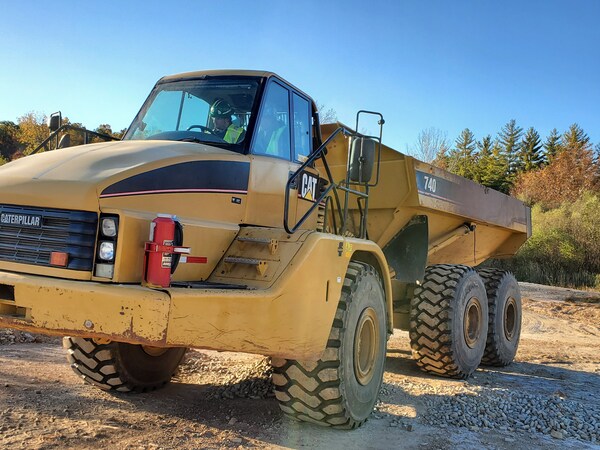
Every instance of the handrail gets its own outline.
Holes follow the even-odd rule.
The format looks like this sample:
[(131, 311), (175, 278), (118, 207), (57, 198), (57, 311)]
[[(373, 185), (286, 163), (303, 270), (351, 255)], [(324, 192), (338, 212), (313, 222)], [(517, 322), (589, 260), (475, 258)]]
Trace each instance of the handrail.
[[(385, 122), (381, 113), (363, 110), (359, 110), (356, 117), (356, 130), (358, 127), (360, 114), (371, 114), (379, 117), (379, 136), (367, 136), (342, 126), (338, 127), (306, 160), (289, 178), (285, 187), (284, 210), (284, 228), (287, 233), (293, 234), (308, 218), (328, 195), (333, 191), (337, 205), (337, 210), (341, 221), (339, 230), (334, 215), (332, 216), (334, 220), (334, 234), (345, 234), (347, 225), (349, 193), (357, 196), (365, 201), (364, 209), (360, 208), (361, 213), (360, 237), (363, 238), (367, 235), (366, 230), (369, 192), (369, 188), (377, 185), (379, 181), (380, 171), (382, 136), (382, 127)], [(372, 139), (378, 142), (376, 165), (377, 169), (374, 183), (362, 183), (351, 182), (348, 171), (346, 177), (338, 183), (335, 182), (325, 156), (327, 152), (327, 145), (340, 133), (345, 136)], [(319, 198), (315, 200), (313, 204), (293, 227), (289, 226), (290, 191), (293, 185), (297, 188), (297, 180), (299, 176), (307, 167), (315, 162), (318, 158), (321, 158), (329, 181), (329, 186), (321, 192)], [(345, 193), (343, 212), (342, 207), (338, 193), (338, 189)], [(325, 219), (327, 219), (329, 200), (325, 200)], [(357, 185), (365, 187), (365, 193), (351, 187)], [(347, 154), (349, 159), (351, 154), (350, 147)]]
[(103, 139), (110, 140), (121, 140), (113, 136), (108, 135), (89, 130), (69, 124), (66, 124), (61, 126), (53, 132), (40, 144), (29, 154), (31, 155), (37, 153), (40, 149), (45, 148), (50, 141), (54, 138), (58, 136), (58, 133), (64, 130), (71, 129), (75, 131), (79, 131), (84, 133), (84, 143), (87, 144), (88, 142), (88, 135), (92, 135)]
[(328, 188), (322, 192), (320, 196), (296, 224), (290, 228), (289, 223), (289, 198), (291, 186), (305, 168), (312, 164), (317, 159), (323, 157), (326, 151), (327, 146), (337, 135), (341, 133), (346, 136), (361, 136), (359, 133), (353, 132), (344, 127), (338, 127), (319, 147), (316, 151), (312, 153), (302, 165), (289, 178), (286, 184), (285, 192), (284, 211), (284, 228), (287, 233), (293, 234), (315, 210), (323, 199), (333, 190), (339, 187), (334, 181), (331, 173), (326, 165), (330, 184)]

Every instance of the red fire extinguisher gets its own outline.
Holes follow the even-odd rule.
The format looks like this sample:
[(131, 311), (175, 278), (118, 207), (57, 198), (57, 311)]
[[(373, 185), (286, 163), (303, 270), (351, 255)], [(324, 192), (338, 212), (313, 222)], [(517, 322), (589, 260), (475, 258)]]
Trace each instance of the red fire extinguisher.
[(190, 249), (186, 247), (181, 247), (182, 241), (182, 233), (181, 225), (176, 221), (176, 217), (164, 214), (159, 214), (151, 223), (149, 241), (145, 245), (144, 272), (144, 279), (147, 285), (151, 287), (169, 287), (171, 282), (171, 276), (181, 254), (189, 254)]

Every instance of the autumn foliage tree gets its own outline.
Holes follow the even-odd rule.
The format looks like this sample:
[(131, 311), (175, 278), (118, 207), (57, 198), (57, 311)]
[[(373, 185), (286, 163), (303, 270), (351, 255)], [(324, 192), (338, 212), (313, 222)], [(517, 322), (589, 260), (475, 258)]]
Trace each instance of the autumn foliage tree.
[(47, 117), (43, 114), (35, 112), (30, 112), (18, 118), (18, 139), (22, 146), (21, 150), (26, 154), (28, 154), (32, 151), (45, 139), (49, 136), (49, 131), (46, 123)]
[(554, 156), (548, 165), (539, 170), (523, 173), (516, 182), (513, 193), (530, 204), (538, 203), (545, 208), (556, 208), (565, 202), (573, 202), (579, 198), (586, 192), (596, 190), (598, 186), (598, 169), (594, 160), (594, 154), (589, 138), (577, 124), (573, 124), (562, 137), (559, 151)]

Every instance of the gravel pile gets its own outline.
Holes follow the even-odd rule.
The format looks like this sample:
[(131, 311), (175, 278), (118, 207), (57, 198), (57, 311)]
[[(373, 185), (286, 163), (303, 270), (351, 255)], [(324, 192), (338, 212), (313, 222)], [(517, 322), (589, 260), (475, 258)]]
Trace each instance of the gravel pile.
[(463, 393), (443, 398), (427, 399), (426, 404), (428, 411), (423, 418), (426, 423), (436, 426), (444, 426), (451, 425), (468, 428), (475, 431), (485, 427), (503, 431), (525, 431), (547, 434), (557, 439), (570, 438), (593, 442), (600, 442), (600, 405), (591, 405), (565, 399), (557, 395), (550, 397), (497, 389), (483, 388), (478, 394)]
[(247, 368), (245, 367), (236, 373), (224, 378), (223, 381), (224, 386), (220, 387), (210, 395), (214, 398), (226, 398), (231, 399), (236, 397), (243, 398), (260, 399), (270, 397), (274, 397), (273, 386), (271, 377), (272, 373), (270, 358), (264, 358), (264, 359)]
[(16, 343), (31, 343), (36, 342), (36, 337), (29, 333), (19, 331), (10, 329), (0, 329), (0, 345), (8, 345)]
[(211, 357), (207, 355), (191, 353), (184, 363), (179, 367), (177, 378), (181, 380), (188, 378), (194, 380), (199, 376), (202, 384), (211, 383), (213, 387), (208, 394), (208, 398), (224, 399), (243, 398), (259, 399), (263, 398), (274, 397), (273, 387), (271, 378), (272, 370), (270, 358), (264, 358), (256, 362), (245, 364), (236, 363), (234, 367), (229, 367), (223, 359)]

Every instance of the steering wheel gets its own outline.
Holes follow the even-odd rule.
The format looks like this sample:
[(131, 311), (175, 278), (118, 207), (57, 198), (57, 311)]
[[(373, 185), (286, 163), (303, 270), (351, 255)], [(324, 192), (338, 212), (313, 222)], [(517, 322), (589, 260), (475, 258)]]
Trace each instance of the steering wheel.
[(213, 134), (211, 130), (208, 128), (202, 125), (193, 125), (189, 127), (188, 126), (187, 131), (189, 131), (196, 128), (200, 129), (203, 132), (209, 134)]

